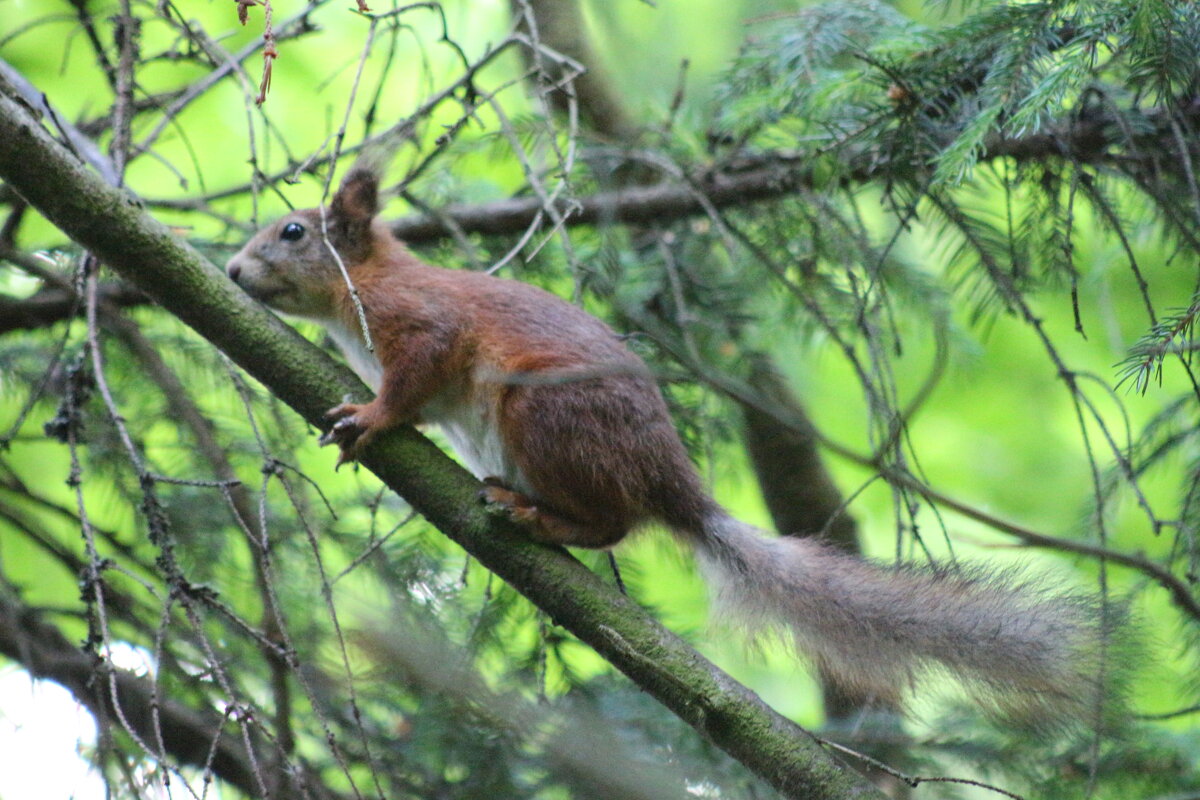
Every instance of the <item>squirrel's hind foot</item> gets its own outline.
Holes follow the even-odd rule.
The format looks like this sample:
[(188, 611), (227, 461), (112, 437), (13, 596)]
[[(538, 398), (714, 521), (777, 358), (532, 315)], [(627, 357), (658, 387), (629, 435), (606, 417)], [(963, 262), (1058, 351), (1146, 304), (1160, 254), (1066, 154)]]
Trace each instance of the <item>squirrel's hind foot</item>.
[(487, 477), (482, 480), (485, 485), (478, 493), (479, 498), (485, 505), (489, 513), (504, 517), (522, 526), (535, 526), (539, 519), (540, 513), (534, 501), (527, 496), (509, 489), (502, 484), (499, 478)]
[(542, 543), (590, 548), (605, 548), (613, 545), (623, 537), (628, 530), (619, 525), (607, 524), (599, 520), (589, 523), (573, 520), (555, 511), (539, 506), (533, 498), (508, 488), (496, 477), (487, 477), (483, 479), (484, 486), (479, 492), (479, 497), (486, 505), (489, 512), (506, 518), (528, 530), (533, 539)]

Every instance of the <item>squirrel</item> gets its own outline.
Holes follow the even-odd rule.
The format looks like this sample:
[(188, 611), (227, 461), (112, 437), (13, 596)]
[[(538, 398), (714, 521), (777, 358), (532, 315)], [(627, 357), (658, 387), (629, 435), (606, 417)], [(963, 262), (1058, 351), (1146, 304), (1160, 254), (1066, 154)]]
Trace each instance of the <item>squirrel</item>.
[[(1040, 583), (1006, 571), (875, 564), (811, 538), (772, 537), (732, 517), (706, 490), (673, 425), (668, 408), (648, 368), (607, 325), (582, 309), (535, 286), (478, 272), (440, 268), (421, 263), (378, 218), (378, 179), (372, 170), (351, 170), (328, 207), (295, 211), (260, 231), (227, 263), (227, 275), (250, 295), (277, 310), (322, 323), (377, 397), (365, 404), (345, 402), (327, 412), (334, 424), (321, 443), (339, 445), (338, 465), (354, 459), (379, 433), (403, 424), (437, 423), (468, 468), (485, 483), (480, 496), (545, 544), (607, 549), (646, 523), (662, 523), (693, 549), (720, 607), (753, 632), (769, 628), (784, 631), (827, 677), (846, 689), (899, 708), (906, 693), (929, 668), (955, 674), (987, 709), (1021, 720), (1080, 718), (1096, 707), (1109, 618), (1086, 596), (1053, 593)], [(375, 351), (367, 349), (343, 266), (359, 298)]]

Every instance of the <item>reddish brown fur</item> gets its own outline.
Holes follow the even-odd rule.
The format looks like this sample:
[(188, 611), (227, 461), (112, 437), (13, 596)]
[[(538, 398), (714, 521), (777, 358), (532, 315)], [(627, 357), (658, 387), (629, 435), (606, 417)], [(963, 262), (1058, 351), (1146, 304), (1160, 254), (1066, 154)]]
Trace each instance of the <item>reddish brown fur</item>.
[[(1008, 576), (883, 569), (804, 539), (769, 539), (734, 519), (708, 496), (692, 466), (649, 372), (606, 325), (580, 309), (533, 286), (476, 273), (421, 264), (375, 217), (376, 181), (369, 173), (351, 172), (328, 210), (297, 211), (257, 234), (229, 263), (229, 275), (251, 294), (281, 310), (322, 321), (378, 395), (366, 404), (346, 403), (329, 412), (336, 422), (324, 441), (340, 445), (339, 461), (353, 458), (383, 430), (408, 422), (438, 422), (462, 457), (487, 484), (482, 494), (541, 541), (587, 547), (610, 547), (643, 522), (659, 520), (694, 545), (724, 604), (745, 623), (783, 626), (824, 670), (848, 686), (891, 699), (930, 665), (942, 665), (981, 688), (987, 701), (1027, 714), (1088, 709), (1095, 691), (1089, 670), (1103, 634), (1094, 607), (1080, 598), (1059, 598)], [(365, 352), (357, 311), (332, 250), (340, 254), (365, 310), (376, 356)]]
[[(281, 307), (357, 333), (360, 325), (350, 291), (319, 231), (323, 228), (342, 258), (361, 301), (382, 373), (375, 399), (365, 404), (346, 403), (330, 411), (337, 423), (329, 439), (342, 446), (342, 459), (351, 459), (381, 431), (405, 423), (468, 417), (467, 428), (485, 428), (500, 442), (513, 491), (506, 496), (493, 489), (490, 499), (504, 504), (543, 540), (586, 547), (610, 547), (640, 523), (657, 518), (678, 529), (697, 530), (717, 506), (707, 497), (676, 434), (665, 405), (647, 369), (603, 323), (574, 306), (533, 286), (482, 274), (437, 268), (421, 263), (373, 217), (376, 209), (374, 178), (352, 172), (324, 216), (317, 209), (297, 212), (264, 231), (230, 262), (230, 272), (248, 291)], [(280, 236), (289, 222), (304, 225), (307, 235), (293, 243)]]
[[(419, 411), (434, 395), (450, 390), (496, 405), (500, 435), (525, 478), (532, 503), (524, 504), (523, 521), (536, 524), (540, 539), (579, 546), (612, 546), (636, 525), (653, 517), (694, 528), (712, 507), (675, 432), (664, 403), (646, 368), (604, 324), (571, 305), (528, 284), (423, 265), (392, 238), (376, 235), (376, 249), (350, 272), (365, 308), (384, 373), (378, 397), (366, 406), (344, 406), (338, 416), (352, 414), (363, 429), (359, 442), (377, 430), (420, 419)], [(356, 313), (344, 282), (332, 285), (343, 325), (356, 326)]]

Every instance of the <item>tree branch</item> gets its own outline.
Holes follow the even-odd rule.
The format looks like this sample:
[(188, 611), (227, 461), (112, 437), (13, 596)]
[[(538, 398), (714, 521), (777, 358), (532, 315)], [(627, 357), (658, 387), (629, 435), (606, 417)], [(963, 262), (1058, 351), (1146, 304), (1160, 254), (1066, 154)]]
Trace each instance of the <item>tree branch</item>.
[(119, 175), (111, 159), (104, 155), (94, 141), (62, 117), (50, 104), (45, 94), (39, 90), (18, 71), (5, 61), (0, 58), (0, 82), (7, 82), (26, 104), (42, 116), (50, 119), (70, 145), (73, 150), (89, 163), (110, 183), (118, 183)]
[[(815, 187), (820, 178), (814, 164), (821, 154), (768, 153), (728, 165), (715, 165), (694, 171), (687, 183), (631, 187), (563, 201), (566, 225), (633, 223), (657, 223), (708, 213), (703, 201), (719, 209), (777, 198)], [(1135, 140), (1112, 112), (1090, 109), (1078, 117), (1021, 138), (991, 137), (979, 161), (1009, 157), (1021, 162), (1065, 159), (1077, 164), (1108, 164), (1115, 158), (1114, 147), (1128, 150), (1124, 160), (1147, 158), (1143, 153), (1168, 152), (1177, 146), (1168, 109), (1148, 109)], [(464, 232), (491, 235), (517, 234), (525, 230), (545, 207), (539, 198), (524, 197), (468, 206), (448, 206), (440, 212)], [(845, 184), (864, 183), (893, 171), (873, 148), (854, 153), (848, 147), (845, 153), (846, 166), (835, 178)], [(450, 230), (441, 219), (422, 215), (401, 218), (392, 223), (393, 234), (411, 244), (423, 244), (450, 236)], [(1182, 110), (1192, 124), (1200, 122), (1200, 99)]]
[(108, 666), (99, 668), (94, 659), (68, 641), (57, 628), (38, 619), (34, 612), (0, 596), (0, 653), (24, 666), (34, 677), (52, 680), (67, 689), (99, 719), (123, 719), (144, 742), (162, 741), (167, 751), (181, 763), (211, 767), (214, 774), (251, 796), (259, 796), (258, 784), (250, 761), (238, 738), (221, 734), (227, 719), (215, 711), (198, 711), (172, 700), (158, 696), (150, 681), (123, 670)]
[[(524, 20), (531, 36), (585, 67), (585, 71), (573, 79), (571, 89), (583, 120), (592, 131), (615, 141), (629, 141), (634, 138), (636, 128), (609, 77), (603, 69), (586, 31), (587, 26), (578, 0), (509, 0), (514, 19)], [(533, 88), (547, 92), (550, 106), (563, 115), (568, 114), (570, 94), (565, 88), (554, 86), (557, 76), (545, 73), (537, 49), (527, 48), (521, 54), (527, 66), (535, 70), (542, 86)]]
[[(816, 179), (810, 160), (779, 152), (742, 160), (736, 167), (699, 169), (688, 183), (665, 183), (628, 187), (564, 201), (562, 213), (565, 226), (608, 224), (655, 224), (707, 213), (712, 208), (729, 208), (777, 198), (813, 187)], [(1139, 139), (1135, 143), (1110, 112), (1091, 111), (1070, 122), (1025, 137), (992, 140), (981, 160), (1010, 157), (1022, 162), (1064, 158), (1080, 164), (1106, 164), (1114, 158), (1111, 148), (1124, 144), (1130, 152), (1124, 163), (1127, 168), (1140, 157), (1134, 153), (1151, 153), (1178, 146), (1170, 127), (1170, 115), (1164, 110), (1147, 110)], [(489, 203), (447, 206), (435, 215), (410, 215), (391, 222), (393, 234), (412, 245), (427, 245), (462, 234), (511, 235), (523, 234), (546, 208), (541, 197), (519, 197)], [(44, 292), (26, 301), (0, 297), (0, 333), (49, 325), (64, 319), (74, 300), (64, 293)], [(884, 167), (865, 157), (853, 161), (839, 179), (847, 184), (868, 182)], [(101, 289), (112, 294), (109, 301), (122, 306), (139, 304), (137, 291), (114, 287)], [(1191, 124), (1200, 123), (1200, 100), (1183, 109)], [(175, 208), (189, 207), (185, 202), (151, 200), (147, 205)]]
[[(16, 298), (0, 295), (0, 335), (18, 330), (27, 330), (50, 326), (82, 312), (82, 303), (75, 293), (60, 289), (46, 289), (26, 298)], [(103, 304), (114, 307), (128, 307), (146, 304), (149, 300), (144, 293), (127, 284), (106, 284), (99, 287), (99, 299)]]
[[(725, 207), (778, 197), (794, 192), (798, 188), (812, 183), (811, 172), (803, 169), (792, 172), (776, 167), (765, 167), (742, 173), (713, 173), (698, 179), (696, 187), (666, 183), (645, 187), (630, 187), (563, 202), (563, 215), (568, 226), (599, 224), (655, 223), (702, 213), (706, 210), (696, 193), (697, 187), (715, 207)], [(451, 218), (464, 232), (491, 235), (505, 235), (523, 232), (544, 209), (542, 199), (535, 197), (524, 197), (469, 206), (449, 206), (442, 210), (442, 216)], [(411, 216), (394, 221), (390, 227), (396, 236), (412, 244), (423, 244), (449, 236), (449, 229), (441, 219), (424, 216)]]
[[(882, 796), (850, 771), (841, 768), (811, 737), (693, 650), (629, 599), (605, 584), (563, 550), (535, 544), (514, 527), (488, 516), (475, 499), (479, 483), (411, 427), (382, 437), (363, 454), (362, 462), (443, 532), (617, 667), (655, 698), (787, 796), (813, 799)], [(240, 291), (195, 250), (141, 211), (128, 195), (109, 186), (73, 159), (18, 103), (0, 95), (0, 175), (51, 222), (217, 346), (317, 428), (329, 428), (323, 413), (347, 394), (365, 395), (366, 389), (356, 377)]]
[[(776, 530), (782, 535), (818, 537), (851, 553), (861, 554), (857, 524), (820, 456), (818, 439), (805, 411), (765, 354), (757, 353), (750, 356), (753, 360), (751, 383), (754, 389), (789, 411), (794, 419), (805, 424), (788, 424), (752, 404), (742, 404), (743, 438), (765, 502)], [(826, 713), (829, 718), (847, 720), (873, 706), (882, 707), (879, 702), (822, 675), (821, 682)]]

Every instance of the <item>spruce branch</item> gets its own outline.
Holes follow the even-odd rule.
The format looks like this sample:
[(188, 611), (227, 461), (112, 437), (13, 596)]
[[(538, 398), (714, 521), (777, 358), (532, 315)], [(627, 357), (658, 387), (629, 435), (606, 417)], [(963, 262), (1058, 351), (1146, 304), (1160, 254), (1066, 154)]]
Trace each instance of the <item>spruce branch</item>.
[[(812, 162), (793, 151), (778, 151), (737, 158), (722, 165), (693, 165), (684, 181), (632, 187), (575, 197), (561, 208), (564, 226), (651, 224), (706, 215), (713, 209), (736, 209), (813, 190), (823, 182)], [(1127, 173), (1159, 174), (1156, 155), (1178, 147), (1171, 109), (1152, 109), (1138, 113), (1138, 125), (1131, 127), (1112, 109), (1089, 107), (1072, 118), (1019, 138), (990, 138), (980, 161), (1010, 158), (1019, 163), (1051, 164), (1068, 162), (1076, 166), (1116, 167)], [(546, 209), (541, 197), (519, 197), (487, 203), (445, 206), (434, 213), (400, 217), (391, 223), (392, 234), (412, 245), (423, 246), (470, 234), (506, 236), (525, 234)], [(0, 333), (49, 325), (65, 319), (75, 301), (67, 291), (48, 290), (29, 299), (0, 298)], [(876, 181), (888, 182), (889, 170), (872, 149), (850, 156), (837, 180), (844, 186), (853, 187)], [(139, 290), (115, 285), (101, 289), (108, 299), (121, 306), (139, 305)], [(1200, 125), (1200, 100), (1199, 96), (1181, 112), (1186, 126)], [(178, 209), (197, 206), (177, 201), (147, 200), (146, 206)], [(1142, 183), (1141, 189), (1148, 192), (1155, 187)], [(16, 255), (5, 251), (0, 258)]]
[[(739, 158), (727, 165), (696, 165), (689, 170), (686, 181), (633, 187), (572, 198), (572, 208), (563, 208), (566, 226), (633, 223), (655, 223), (707, 214), (706, 203), (718, 209), (733, 208), (820, 188), (823, 179), (807, 154), (778, 151)], [(1105, 166), (1119, 162), (1126, 170), (1143, 161), (1149, 170), (1153, 153), (1171, 152), (1175, 147), (1171, 109), (1153, 109), (1135, 113), (1139, 123), (1132, 138), (1114, 111), (1091, 107), (1072, 117), (1021, 137), (989, 136), (979, 160), (983, 162), (1011, 158), (1020, 163), (1070, 162), (1079, 165)], [(539, 197), (523, 197), (472, 205), (450, 205), (440, 210), (439, 216), (417, 215), (396, 219), (391, 226), (394, 234), (408, 243), (422, 245), (450, 237), (449, 219), (464, 234), (509, 235), (522, 233), (544, 209)], [(874, 149), (863, 149), (855, 153), (844, 153), (845, 162), (837, 178), (840, 184), (850, 186), (888, 180), (891, 170)], [(1188, 126), (1200, 124), (1200, 97), (1184, 110)]]
[(1197, 318), (1200, 314), (1200, 297), (1196, 297), (1187, 307), (1157, 319), (1149, 331), (1130, 348), (1128, 357), (1121, 365), (1121, 377), (1118, 385), (1129, 383), (1133, 392), (1144, 394), (1153, 380), (1161, 384), (1163, 361), (1169, 356), (1194, 349), (1194, 334)]

